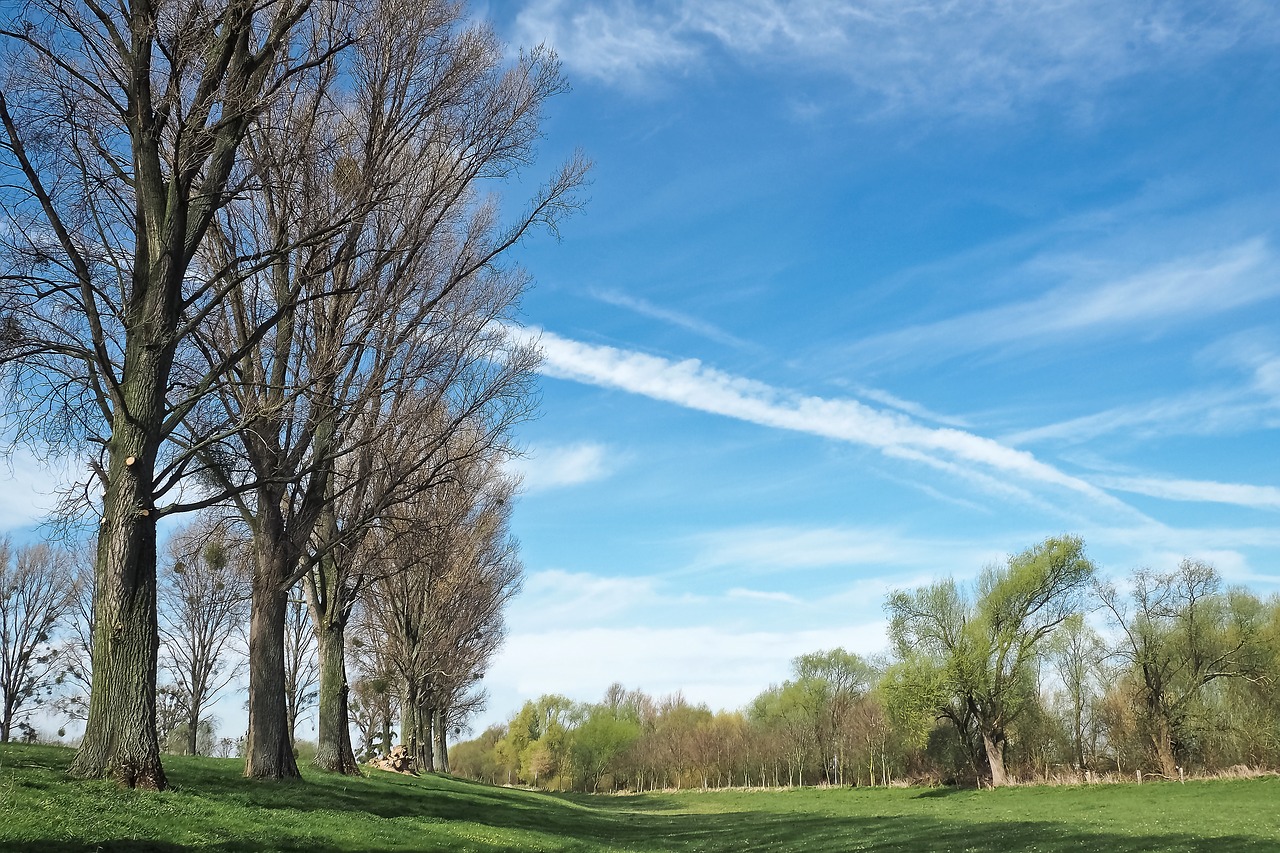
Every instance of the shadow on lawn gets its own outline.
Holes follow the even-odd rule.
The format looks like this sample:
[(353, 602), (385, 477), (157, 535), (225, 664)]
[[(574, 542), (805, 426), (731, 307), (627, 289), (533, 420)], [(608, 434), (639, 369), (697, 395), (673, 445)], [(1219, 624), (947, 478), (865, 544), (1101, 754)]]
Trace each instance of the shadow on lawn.
[[(1045, 853), (1082, 853), (1086, 851), (1197, 853), (1208, 848), (1218, 853), (1275, 853), (1276, 841), (1237, 836), (1208, 839), (1173, 833), (1135, 837), (1077, 829), (1069, 823), (1048, 821), (961, 821), (922, 816), (849, 816), (772, 811), (764, 800), (761, 809), (709, 814), (675, 812), (689, 805), (672, 796), (569, 798), (509, 790), (448, 778), (425, 780), (381, 774), (367, 781), (313, 776), (304, 784), (261, 784), (237, 777), (232, 762), (174, 761), (169, 774), (178, 798), (209, 802), (211, 807), (244, 806), (265, 809), (350, 814), (353, 821), (368, 817), (407, 818), (448, 823), (468, 822), (500, 829), (531, 832), (527, 846), (587, 852), (604, 843), (638, 851), (703, 851), (829, 853), (840, 851), (964, 851), (968, 853), (1003, 853), (1033, 849)], [(87, 843), (39, 839), (8, 847), (0, 841), (2, 853), (89, 853), (95, 851), (170, 853), (191, 848), (171, 843), (116, 838)], [(257, 839), (247, 835), (199, 845), (206, 852), (350, 853), (354, 849), (313, 837)], [(371, 851), (415, 849), (409, 839), (395, 847), (368, 837), (359, 849)], [(484, 853), (496, 853), (510, 848), (468, 837), (467, 848)], [(453, 850), (425, 840), (421, 850)], [(413, 823), (405, 823), (404, 832), (413, 833)]]

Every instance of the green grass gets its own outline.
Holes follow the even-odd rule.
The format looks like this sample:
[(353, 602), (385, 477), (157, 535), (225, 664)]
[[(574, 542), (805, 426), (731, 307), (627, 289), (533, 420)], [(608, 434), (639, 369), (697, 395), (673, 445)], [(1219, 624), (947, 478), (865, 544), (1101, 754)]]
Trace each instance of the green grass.
[(59, 747), (0, 745), (0, 851), (303, 851), (310, 853), (349, 851), (818, 851), (1041, 851), (1045, 853), (1168, 851), (1238, 853), (1280, 850), (1280, 779), (1109, 786), (1004, 789), (997, 791), (922, 789), (688, 793), (621, 797), (557, 796), (498, 788), (447, 778), (414, 778), (378, 772), (363, 780), (312, 775), (300, 784), (263, 784), (242, 779), (239, 761), (172, 757), (165, 762), (173, 790), (158, 794), (121, 790), (110, 783), (68, 782), (63, 773), (73, 753)]

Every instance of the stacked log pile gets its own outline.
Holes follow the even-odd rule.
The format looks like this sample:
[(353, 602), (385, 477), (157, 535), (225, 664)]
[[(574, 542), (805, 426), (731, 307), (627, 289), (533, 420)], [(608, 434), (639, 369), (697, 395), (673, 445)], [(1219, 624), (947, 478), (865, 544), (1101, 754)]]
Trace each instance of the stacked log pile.
[(394, 747), (387, 756), (373, 758), (367, 762), (368, 766), (380, 769), (411, 775), (418, 775), (412, 767), (412, 760), (406, 747), (402, 744)]

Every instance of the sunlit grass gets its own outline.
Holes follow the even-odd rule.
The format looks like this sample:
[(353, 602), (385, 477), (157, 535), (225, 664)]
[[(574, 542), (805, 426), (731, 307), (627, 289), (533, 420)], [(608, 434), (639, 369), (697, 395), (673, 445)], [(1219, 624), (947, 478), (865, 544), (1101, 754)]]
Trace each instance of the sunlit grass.
[(172, 851), (181, 849), (268, 851), (600, 851), (1044, 851), (1059, 853), (1086, 851), (1280, 851), (1280, 779), (1076, 787), (1031, 787), (992, 791), (940, 789), (849, 789), (661, 794), (622, 797), (554, 796), (435, 777), (415, 778), (377, 772), (361, 780), (311, 774), (299, 784), (255, 783), (242, 778), (239, 760), (169, 757), (165, 766), (174, 789), (160, 794), (120, 790), (111, 783), (70, 782), (63, 775), (72, 753), (56, 746), (0, 746), (0, 851)]

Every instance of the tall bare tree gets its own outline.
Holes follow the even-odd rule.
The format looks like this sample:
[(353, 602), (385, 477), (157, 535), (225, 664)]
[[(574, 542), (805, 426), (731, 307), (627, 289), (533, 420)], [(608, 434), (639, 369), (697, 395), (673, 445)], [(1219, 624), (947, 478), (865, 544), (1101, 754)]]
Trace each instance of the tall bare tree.
[(206, 709), (236, 676), (238, 657), (231, 645), (246, 616), (249, 592), (243, 545), (238, 548), (215, 521), (206, 519), (174, 534), (169, 543), (170, 561), (159, 591), (159, 612), (163, 667), (170, 676), (184, 717), (188, 755), (198, 754), (198, 736)]
[(94, 553), (96, 549), (91, 542), (67, 550), (68, 568), (72, 586), (64, 620), (61, 653), (61, 678), (59, 694), (54, 701), (55, 708), (69, 720), (87, 721), (92, 680), (92, 653), (94, 606)]
[(296, 744), (297, 724), (302, 716), (316, 704), (320, 674), (315, 633), (312, 627), (302, 589), (296, 586), (290, 593), (286, 609), (285, 628), (285, 703), (289, 742), (291, 749)]
[[(564, 87), (554, 55), (539, 49), (506, 64), (501, 46), (487, 28), (466, 22), (458, 4), (429, 1), (421, 4), (375, 4), (356, 13), (362, 35), (349, 59), (324, 67), (323, 74), (351, 86), (298, 92), (261, 120), (249, 137), (264, 192), (225, 208), (211, 252), (216, 268), (272, 253), (280, 245), (306, 246), (268, 267), (240, 262), (241, 286), (204, 328), (202, 343), (210, 365), (236, 359), (235, 380), (217, 387), (216, 405), (200, 415), (230, 425), (226, 443), (205, 452), (225, 491), (236, 492), (239, 510), (253, 532), (256, 555), (250, 635), (250, 720), (246, 775), (285, 779), (298, 774), (287, 735), (282, 631), (287, 590), (313, 568), (320, 574), (312, 602), (334, 602), (333, 612), (317, 615), (329, 649), (342, 651), (342, 604), (325, 569), (329, 551), (345, 543), (430, 479), (412, 475), (414, 466), (433, 466), (450, 434), (497, 400), (523, 397), (532, 356), (527, 346), (513, 343), (498, 320), (508, 319), (525, 277), (500, 261), (536, 225), (552, 226), (571, 208), (587, 167), (579, 157), (569, 162), (509, 225), (500, 226), (496, 201), (478, 199), (482, 184), (507, 177), (531, 159), (542, 103)], [(439, 431), (398, 444), (395, 477), (379, 476), (377, 456), (359, 453), (400, 433), (405, 423), (440, 423)], [(270, 334), (253, 337), (251, 317), (281, 316)], [(322, 529), (322, 521), (335, 503), (358, 509)]]
[(452, 707), (463, 702), (499, 644), (503, 633), (502, 606), (518, 591), (522, 569), (508, 527), (514, 483), (501, 472), (497, 459), (480, 457), (460, 469), (451, 481), (420, 496), (412, 536), (399, 536), (384, 553), (397, 565), (379, 575), (372, 585), (372, 598), (362, 610), (362, 618), (377, 627), (364, 633), (379, 638), (400, 690), (403, 738), (420, 770), (436, 769)]
[(60, 650), (52, 636), (72, 597), (72, 581), (60, 555), (48, 543), (37, 543), (14, 548), (8, 538), (0, 540), (0, 700), (0, 742), (8, 742), (15, 723), (40, 699), (52, 693), (60, 672)]
[(0, 91), (0, 152), (6, 177), (0, 203), (4, 214), (3, 343), (0, 353), (16, 392), (6, 399), (23, 414), (27, 438), (91, 442), (102, 498), (97, 544), (93, 686), (85, 735), (70, 772), (79, 777), (112, 777), (129, 786), (165, 788), (155, 728), (157, 516), (183, 508), (172, 490), (189, 474), (194, 458), (190, 439), (174, 444), (189, 412), (224, 374), (229, 359), (197, 375), (174, 369), (192, 331), (239, 282), (224, 269), (193, 262), (219, 209), (244, 186), (240, 155), (245, 134), (272, 97), (346, 41), (324, 14), (310, 19), (313, 0), (190, 2), (171, 0), (107, 4), (92, 0), (34, 0), (9, 9), (0, 28), (7, 51)]

